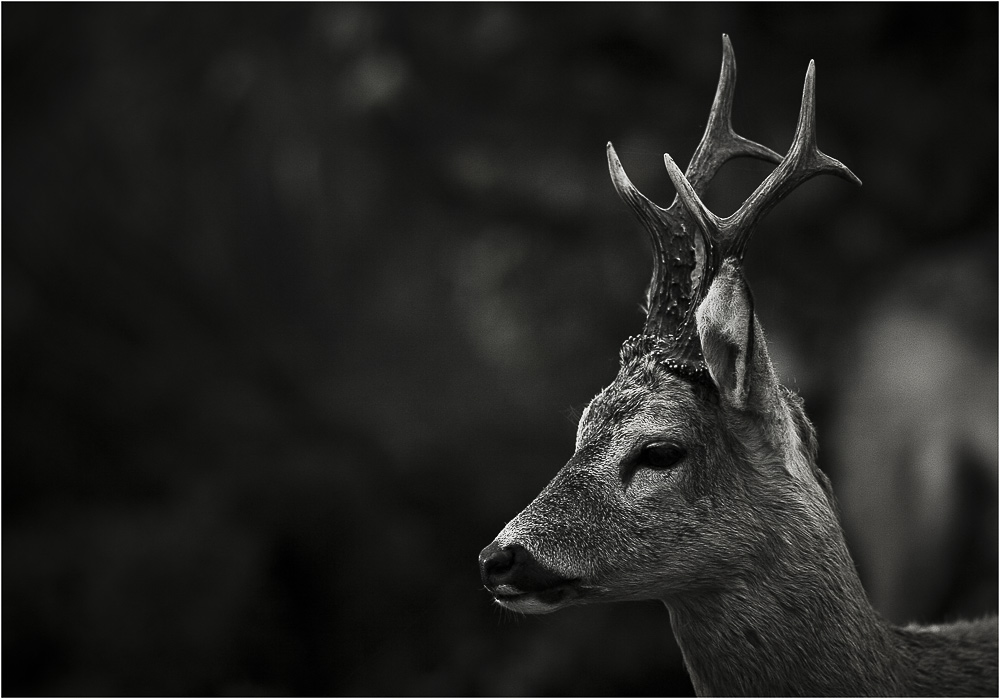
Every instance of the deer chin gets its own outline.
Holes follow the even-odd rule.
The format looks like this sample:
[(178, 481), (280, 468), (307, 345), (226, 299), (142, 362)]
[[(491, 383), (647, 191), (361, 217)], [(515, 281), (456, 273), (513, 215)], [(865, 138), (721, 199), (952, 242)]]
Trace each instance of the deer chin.
[(573, 581), (542, 590), (534, 591), (522, 591), (511, 585), (500, 585), (493, 592), (494, 598), (497, 604), (509, 610), (527, 614), (543, 614), (550, 613), (576, 602), (580, 595), (580, 591)]

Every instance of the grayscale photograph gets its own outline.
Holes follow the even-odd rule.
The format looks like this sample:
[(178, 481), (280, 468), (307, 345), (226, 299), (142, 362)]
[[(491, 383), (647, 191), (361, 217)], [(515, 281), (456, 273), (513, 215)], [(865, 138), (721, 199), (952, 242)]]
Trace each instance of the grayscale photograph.
[(192, 697), (211, 696), (998, 696), (998, 209), (998, 5), (994, 3), (8, 3), (3, 3), (3, 227), (2, 696)]

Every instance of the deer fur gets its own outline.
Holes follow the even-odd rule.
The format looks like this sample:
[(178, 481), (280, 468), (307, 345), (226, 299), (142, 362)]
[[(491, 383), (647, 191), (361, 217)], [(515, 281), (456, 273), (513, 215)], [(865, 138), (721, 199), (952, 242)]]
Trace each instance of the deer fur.
[[(673, 337), (645, 334), (625, 341), (618, 375), (585, 409), (578, 427), (575, 454), (544, 489), (479, 555), (482, 580), (501, 607), (527, 613), (545, 613), (576, 604), (658, 598), (665, 604), (695, 690), (699, 695), (846, 696), (972, 696), (997, 695), (997, 618), (924, 628), (894, 626), (881, 619), (867, 599), (844, 539), (832, 489), (817, 462), (817, 439), (799, 397), (778, 382), (738, 259), (725, 258), (695, 308), (694, 321), (705, 373), (678, 370), (679, 362), (663, 360), (677, 348)], [(664, 444), (682, 457), (666, 466), (651, 460), (650, 450)]]

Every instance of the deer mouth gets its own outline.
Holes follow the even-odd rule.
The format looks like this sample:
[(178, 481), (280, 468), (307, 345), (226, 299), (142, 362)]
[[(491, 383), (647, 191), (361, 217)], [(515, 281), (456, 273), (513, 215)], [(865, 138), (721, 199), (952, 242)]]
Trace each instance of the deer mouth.
[(510, 610), (528, 614), (539, 614), (548, 613), (568, 605), (580, 596), (580, 591), (575, 581), (569, 581), (541, 590), (523, 591), (511, 585), (501, 585), (491, 591), (497, 604)]

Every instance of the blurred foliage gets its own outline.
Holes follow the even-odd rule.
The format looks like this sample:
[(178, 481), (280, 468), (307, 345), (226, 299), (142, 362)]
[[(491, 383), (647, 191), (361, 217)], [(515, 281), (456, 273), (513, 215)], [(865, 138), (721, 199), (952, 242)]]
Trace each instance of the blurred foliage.
[[(640, 326), (639, 303), (649, 267), (645, 240), (608, 182), (603, 145), (611, 138), (639, 189), (664, 204), (672, 197), (661, 153), (686, 161), (700, 136), (717, 81), (721, 33), (731, 34), (741, 70), (734, 119), (738, 131), (782, 151), (791, 140), (806, 62), (817, 59), (819, 144), (863, 178), (860, 191), (832, 178), (811, 181), (771, 215), (748, 255), (748, 274), (781, 371), (804, 395), (821, 432), (834, 403), (859, 315), (906, 262), (958, 250), (962, 259), (997, 260), (997, 5), (975, 5), (379, 5), (3, 4), (4, 200), (3, 692), (8, 695), (383, 694), (428, 695), (671, 694), (691, 691), (659, 603), (582, 608), (539, 619), (500, 615), (479, 585), (475, 556), (571, 455), (576, 413), (615, 373), (618, 344)], [(707, 197), (717, 212), (730, 213), (767, 172), (766, 165), (740, 161), (727, 167)], [(996, 359), (996, 267), (989, 262), (981, 313), (973, 313), (968, 339)]]

